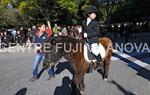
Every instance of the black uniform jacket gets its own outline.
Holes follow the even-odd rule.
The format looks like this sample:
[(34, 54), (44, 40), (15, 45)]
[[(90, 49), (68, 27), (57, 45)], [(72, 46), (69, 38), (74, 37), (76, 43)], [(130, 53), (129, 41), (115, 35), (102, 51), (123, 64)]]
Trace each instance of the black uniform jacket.
[(82, 33), (85, 34), (83, 33), (87, 33), (87, 36), (86, 41), (88, 39), (89, 44), (96, 43), (97, 43), (98, 40), (100, 36), (100, 26), (98, 22), (94, 20), (92, 20), (87, 26), (87, 20), (85, 20), (82, 22), (82, 26), (83, 30)]

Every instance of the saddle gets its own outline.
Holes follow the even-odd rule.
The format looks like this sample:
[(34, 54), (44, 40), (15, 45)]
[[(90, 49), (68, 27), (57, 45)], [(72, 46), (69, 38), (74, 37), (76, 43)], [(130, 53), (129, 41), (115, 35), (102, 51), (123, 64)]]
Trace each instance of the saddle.
[[(86, 61), (90, 63), (91, 62), (96, 62), (96, 60), (95, 56), (92, 52), (90, 47), (86, 42), (84, 45), (84, 57)], [(99, 43), (98, 49), (99, 47), (101, 51), (96, 51), (99, 52), (100, 52), (101, 57), (104, 58), (105, 56), (105, 51), (104, 47), (100, 44)]]

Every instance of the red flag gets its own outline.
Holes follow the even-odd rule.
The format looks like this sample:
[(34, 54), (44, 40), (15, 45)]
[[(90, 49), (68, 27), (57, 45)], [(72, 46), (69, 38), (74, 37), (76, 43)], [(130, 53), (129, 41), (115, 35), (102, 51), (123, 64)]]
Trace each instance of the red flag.
[(46, 31), (48, 35), (49, 38), (52, 34), (52, 31), (50, 27), (47, 27), (47, 31)]

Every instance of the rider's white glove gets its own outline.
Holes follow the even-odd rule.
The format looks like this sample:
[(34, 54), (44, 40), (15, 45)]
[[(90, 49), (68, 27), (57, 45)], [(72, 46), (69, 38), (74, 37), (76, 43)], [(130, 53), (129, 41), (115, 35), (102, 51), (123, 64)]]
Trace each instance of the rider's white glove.
[(87, 33), (84, 33), (84, 38), (87, 38)]

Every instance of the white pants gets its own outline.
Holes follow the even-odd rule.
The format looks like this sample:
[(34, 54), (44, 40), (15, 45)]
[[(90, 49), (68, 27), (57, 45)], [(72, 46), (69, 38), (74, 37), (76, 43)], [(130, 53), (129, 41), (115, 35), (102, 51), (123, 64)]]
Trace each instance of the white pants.
[(101, 55), (101, 57), (104, 58), (105, 56), (105, 50), (103, 46), (100, 44), (95, 43), (91, 44), (91, 49), (92, 53), (96, 55), (97, 57), (100, 53)]

